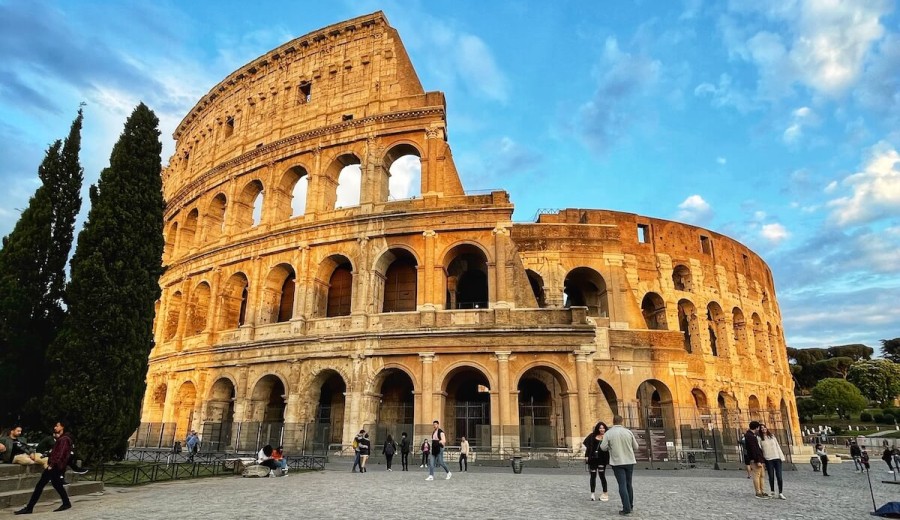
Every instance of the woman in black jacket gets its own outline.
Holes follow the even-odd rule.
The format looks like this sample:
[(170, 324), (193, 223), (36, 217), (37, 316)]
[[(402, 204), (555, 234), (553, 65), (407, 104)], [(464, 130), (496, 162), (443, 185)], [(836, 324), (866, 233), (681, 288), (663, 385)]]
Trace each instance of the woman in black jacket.
[(359, 440), (360, 464), (360, 472), (363, 473), (367, 471), (366, 467), (369, 456), (371, 452), (371, 443), (369, 439), (369, 434), (365, 433), (363, 438)]
[(591, 493), (590, 500), (595, 501), (596, 478), (599, 473), (602, 487), (602, 493), (599, 501), (608, 501), (608, 487), (605, 475), (605, 470), (609, 463), (609, 452), (600, 449), (600, 445), (608, 428), (606, 424), (601, 421), (596, 424), (592, 432), (584, 439), (583, 444), (586, 450), (586, 461), (590, 474), (590, 487)]

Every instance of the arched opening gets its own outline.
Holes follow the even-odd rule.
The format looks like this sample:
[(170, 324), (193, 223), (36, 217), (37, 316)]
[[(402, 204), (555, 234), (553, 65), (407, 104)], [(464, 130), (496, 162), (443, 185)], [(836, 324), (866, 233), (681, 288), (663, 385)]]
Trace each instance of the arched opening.
[(690, 269), (683, 265), (676, 265), (674, 268), (672, 277), (674, 289), (680, 291), (692, 292), (692, 278)]
[(209, 284), (205, 282), (200, 282), (191, 294), (191, 316), (188, 325), (188, 335), (196, 335), (205, 331), (207, 327), (211, 292)]
[(175, 440), (185, 439), (189, 430), (193, 427), (194, 417), (194, 409), (196, 402), (196, 390), (194, 384), (188, 381), (182, 384), (177, 392), (175, 401), (173, 405), (175, 424)]
[(332, 370), (326, 370), (316, 379), (321, 381), (317, 402), (314, 439), (317, 445), (321, 446), (323, 450), (327, 449), (329, 444), (340, 444), (342, 440), (345, 405), (346, 384), (340, 374)]
[(447, 284), (446, 309), (483, 309), (489, 307), (488, 272), (487, 259), (483, 251), (474, 245), (465, 244), (456, 247), (448, 253), (447, 258), (452, 259), (449, 263), (445, 263)]
[(225, 228), (225, 216), (227, 200), (225, 195), (220, 193), (215, 196), (211, 201), (204, 219), (204, 230), (207, 242), (212, 242), (216, 241), (223, 236)]
[(235, 387), (231, 380), (225, 377), (217, 379), (212, 388), (206, 406), (206, 411), (202, 431), (202, 440), (207, 451), (224, 451), (231, 447), (234, 418), (234, 404), (236, 397)]
[(149, 423), (161, 423), (163, 420), (163, 416), (167, 391), (167, 386), (164, 382), (156, 385), (150, 397), (148, 404), (147, 409), (143, 415)]
[(352, 271), (352, 267), (348, 261), (337, 266), (330, 276), (327, 300), (326, 317), (348, 316), (351, 312), (352, 302), (352, 284), (353, 280)]
[[(383, 276), (383, 292), (381, 300), (381, 312), (411, 312), (417, 309), (417, 260), (408, 250), (396, 248), (386, 252), (376, 266), (376, 273)], [(388, 267), (383, 271), (383, 264)], [(377, 283), (382, 279), (376, 279)]]
[(301, 166), (295, 166), (288, 169), (284, 174), (278, 184), (278, 189), (275, 195), (275, 199), (270, 207), (273, 207), (274, 213), (275, 221), (280, 222), (296, 216), (304, 215), (306, 206), (308, 186), (308, 173), (306, 169)]
[(239, 272), (232, 275), (225, 283), (222, 298), (222, 306), (220, 330), (228, 330), (237, 328), (245, 324), (249, 284), (247, 276)]
[(725, 338), (727, 338), (727, 331), (725, 323), (724, 313), (718, 303), (712, 302), (707, 305), (707, 327), (711, 351), (712, 356), (717, 356), (721, 353), (727, 354), (724, 350), (726, 345)]
[(734, 335), (733, 336), (735, 347), (739, 356), (746, 356), (748, 353), (748, 343), (746, 325), (743, 313), (738, 307), (734, 307), (732, 313), (732, 323)]
[(642, 313), (647, 329), (654, 330), (667, 330), (666, 312), (665, 303), (661, 296), (655, 293), (651, 292), (645, 295), (642, 301), (641, 306)]
[(525, 271), (535, 299), (536, 308), (546, 308), (546, 299), (543, 279), (539, 274), (532, 270), (529, 269)]
[(168, 264), (172, 262), (174, 258), (178, 236), (178, 222), (173, 222), (169, 227), (165, 237), (163, 257), (164, 263)]
[(696, 341), (696, 336), (694, 333), (694, 323), (696, 319), (695, 309), (692, 303), (687, 300), (680, 300), (678, 303), (678, 311), (679, 329), (683, 335), (683, 342), (685, 350), (689, 353), (694, 352), (694, 344)]
[(597, 382), (603, 399), (597, 414), (601, 419), (613, 418), (611, 417), (615, 415), (620, 415), (620, 410), (616, 393), (612, 386), (601, 379), (598, 379)]
[(199, 211), (194, 207), (188, 214), (181, 232), (179, 251), (183, 254), (188, 254), (195, 245), (196, 239), (196, 234), (199, 218)]
[(342, 168), (338, 176), (336, 191), (336, 196), (335, 209), (340, 208), (357, 206), (360, 204), (361, 192), (361, 164), (352, 164)]
[(595, 317), (609, 317), (608, 297), (607, 286), (602, 276), (593, 269), (585, 267), (578, 267), (569, 272), (566, 276), (564, 283), (564, 306), (567, 308), (575, 306), (583, 306), (588, 308), (587, 315)]
[(388, 368), (378, 375), (381, 381), (377, 386), (379, 394), (379, 400), (377, 413), (375, 438), (382, 442), (389, 433), (398, 441), (402, 432), (407, 432), (410, 436), (410, 442), (415, 446), (414, 431), (414, 386), (412, 380), (408, 374), (402, 370), (394, 368)]
[(638, 419), (640, 427), (650, 432), (651, 442), (646, 446), (641, 447), (639, 458), (646, 460), (662, 460), (668, 458), (668, 450), (664, 439), (674, 437), (676, 430), (673, 400), (671, 392), (665, 384), (657, 380), (645, 380), (638, 388), (636, 395), (638, 403)]
[(245, 186), (238, 197), (234, 206), (234, 212), (233, 217), (236, 230), (243, 231), (258, 225), (261, 221), (262, 215), (263, 191), (263, 185), (261, 181), (257, 180), (253, 180)]
[(701, 416), (710, 416), (710, 410), (707, 398), (705, 394), (700, 388), (695, 388), (691, 391), (697, 413)]
[[(251, 395), (249, 414), (250, 422), (259, 423), (259, 435), (256, 449), (267, 444), (277, 446), (282, 444), (282, 438), (284, 422), (284, 413), (286, 406), (286, 393), (284, 385), (280, 378), (271, 374), (263, 377), (257, 382)], [(242, 446), (248, 446), (248, 442), (242, 442)]]
[(782, 398), (779, 406), (781, 425), (781, 430), (783, 433), (780, 437), (780, 442), (782, 442), (782, 446), (789, 446), (793, 444), (790, 410), (784, 398)]
[(564, 387), (557, 373), (547, 368), (537, 367), (528, 370), (520, 379), (518, 385), (520, 446), (531, 448), (565, 447), (565, 439), (569, 424), (568, 404)]
[(754, 353), (758, 360), (763, 361), (767, 359), (767, 350), (766, 346), (767, 342), (767, 335), (765, 329), (759, 316), (757, 313), (753, 313), (751, 319), (753, 330)]
[(383, 161), (384, 167), (388, 173), (388, 181), (387, 200), (400, 200), (414, 198), (421, 194), (421, 160), (419, 152), (415, 147), (409, 144), (401, 144), (391, 148), (386, 154)]
[(182, 299), (182, 293), (178, 291), (170, 296), (167, 307), (168, 311), (166, 321), (164, 339), (168, 341), (172, 339), (176, 336), (180, 320), (180, 316), (183, 304)]
[(459, 367), (448, 376), (445, 388), (446, 395), (445, 420), (444, 428), (448, 439), (458, 439), (464, 435), (472, 446), (490, 447), (492, 443), (490, 390), (488, 378), (480, 371), (472, 367)]
[(750, 395), (748, 399), (748, 407), (750, 415), (751, 420), (763, 420), (764, 418), (761, 412), (760, 402), (756, 395)]
[(335, 158), (325, 170), (321, 176), (316, 178), (322, 187), (322, 211), (331, 211), (337, 208), (358, 205), (360, 201), (361, 179), (361, 160), (352, 153), (346, 153)]
[(724, 391), (720, 391), (717, 398), (717, 402), (722, 420), (722, 443), (725, 445), (737, 445), (739, 439), (742, 437), (744, 424), (743, 415), (738, 405), (737, 399), (732, 395)]
[(258, 323), (261, 324), (290, 321), (293, 317), (296, 278), (294, 270), (289, 264), (279, 264), (272, 269), (266, 279), (262, 297), (262, 311)]

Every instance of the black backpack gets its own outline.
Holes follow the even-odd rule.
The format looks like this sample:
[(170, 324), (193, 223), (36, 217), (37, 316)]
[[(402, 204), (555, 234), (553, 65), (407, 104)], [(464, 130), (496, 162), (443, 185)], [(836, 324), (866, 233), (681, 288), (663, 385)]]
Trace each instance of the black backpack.
[(384, 449), (384, 453), (389, 456), (394, 454), (396, 449), (394, 442), (390, 442), (385, 444)]

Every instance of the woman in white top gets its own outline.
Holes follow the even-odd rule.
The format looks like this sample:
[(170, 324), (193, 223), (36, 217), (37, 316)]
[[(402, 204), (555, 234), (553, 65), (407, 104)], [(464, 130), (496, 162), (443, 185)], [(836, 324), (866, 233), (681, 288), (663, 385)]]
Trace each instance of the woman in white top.
[(766, 469), (768, 474), (770, 486), (773, 496), (775, 492), (775, 481), (777, 477), (778, 489), (778, 498), (784, 500), (786, 499), (783, 493), (782, 463), (785, 457), (776, 437), (773, 434), (765, 425), (761, 424), (759, 430), (759, 443), (765, 459)]

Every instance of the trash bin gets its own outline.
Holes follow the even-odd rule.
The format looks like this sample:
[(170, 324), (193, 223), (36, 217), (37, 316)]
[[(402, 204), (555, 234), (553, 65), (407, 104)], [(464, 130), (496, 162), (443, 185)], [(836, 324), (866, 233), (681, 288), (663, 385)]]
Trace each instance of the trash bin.
[(820, 471), (821, 463), (819, 456), (815, 455), (810, 458), (810, 463), (815, 473)]
[(511, 460), (511, 464), (514, 474), (521, 474), (523, 467), (523, 461), (521, 456), (514, 456)]
[(173, 446), (173, 453), (177, 454), (182, 452), (182, 445), (180, 441), (176, 441)]

